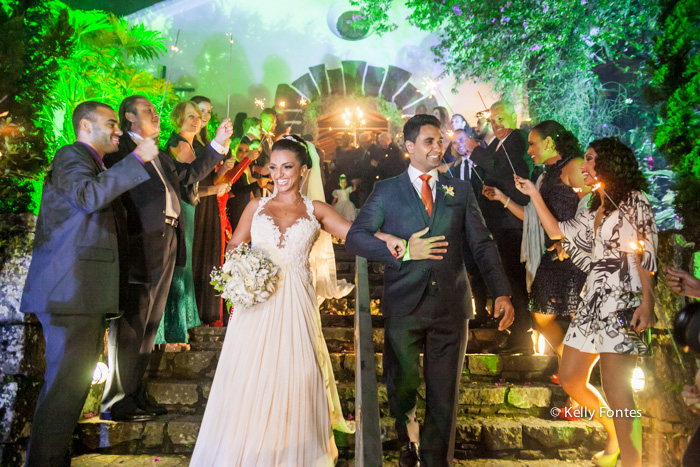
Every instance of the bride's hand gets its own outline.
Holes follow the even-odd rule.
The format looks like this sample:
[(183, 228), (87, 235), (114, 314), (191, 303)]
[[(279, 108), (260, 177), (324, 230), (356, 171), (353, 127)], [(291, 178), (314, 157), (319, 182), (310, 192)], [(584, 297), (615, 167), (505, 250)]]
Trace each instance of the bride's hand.
[(405, 253), (406, 249), (406, 241), (390, 234), (378, 232), (375, 236), (386, 242), (387, 247), (394, 257), (398, 258), (402, 258)]

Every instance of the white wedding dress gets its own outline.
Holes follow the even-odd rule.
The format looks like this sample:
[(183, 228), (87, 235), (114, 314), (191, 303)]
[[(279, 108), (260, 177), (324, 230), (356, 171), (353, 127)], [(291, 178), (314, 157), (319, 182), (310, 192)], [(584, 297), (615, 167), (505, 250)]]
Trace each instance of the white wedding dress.
[(333, 466), (337, 455), (332, 429), (351, 432), (342, 415), (329, 355), (322, 332), (321, 322), (309, 264), (309, 254), (321, 228), (313, 212), (313, 200), (303, 197), (307, 213), (282, 232), (265, 206), (271, 198), (261, 199), (251, 224), (251, 243), (264, 251), (281, 270), (276, 292), (267, 301), (249, 308), (234, 310), (231, 316), (198, 438), (190, 465), (198, 467), (221, 466), (265, 467), (278, 466)]

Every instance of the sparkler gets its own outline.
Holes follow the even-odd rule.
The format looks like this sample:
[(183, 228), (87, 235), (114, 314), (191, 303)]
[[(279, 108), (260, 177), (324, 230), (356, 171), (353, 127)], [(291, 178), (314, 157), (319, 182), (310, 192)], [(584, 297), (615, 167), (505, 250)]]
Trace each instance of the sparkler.
[(499, 146), (503, 149), (509, 163), (513, 172), (513, 173), (517, 175), (510, 157), (506, 149), (504, 144), (502, 144)]
[(279, 103), (279, 107), (284, 108), (286, 107), (286, 102), (284, 101), (280, 101)]
[(265, 99), (255, 98), (254, 101), (254, 105), (259, 107), (262, 109), (264, 109), (265, 103)]
[(301, 97), (298, 103), (299, 103), (300, 106), (305, 106), (309, 103), (308, 102), (304, 97)]
[(229, 59), (228, 82), (227, 105), (227, 118), (230, 118), (230, 103), (231, 85), (232, 63), (232, 58), (233, 44), (234, 42), (232, 37), (232, 33), (228, 33), (226, 34), (229, 39)]
[[(161, 102), (160, 108), (160, 112), (163, 113), (166, 95), (167, 93), (169, 83), (170, 84), (168, 75), (173, 65), (175, 56), (179, 51), (178, 45), (180, 33), (180, 29), (178, 29), (175, 43), (170, 48), (172, 52), (171, 59), (168, 67), (166, 70), (166, 81), (164, 86), (164, 90)], [(160, 130), (160, 118), (158, 121), (158, 130)]]
[(440, 95), (448, 108), (451, 114), (455, 114), (449, 103), (443, 94), (440, 89), (440, 83), (436, 80), (431, 77), (426, 77), (422, 80), (426, 90), (430, 95), (431, 97), (435, 96), (436, 92)]

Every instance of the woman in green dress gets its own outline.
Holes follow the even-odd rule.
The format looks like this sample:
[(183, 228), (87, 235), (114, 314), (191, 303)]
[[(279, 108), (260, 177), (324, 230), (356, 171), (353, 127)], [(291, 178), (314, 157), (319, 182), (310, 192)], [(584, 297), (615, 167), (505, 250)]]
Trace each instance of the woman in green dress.
[[(199, 200), (197, 183), (181, 188), (181, 217), (184, 221), (187, 261), (184, 267), (176, 266), (165, 307), (165, 311), (156, 336), (155, 344), (188, 344), (188, 330), (201, 324), (195, 297), (192, 267), (192, 249), (195, 226), (195, 207)], [(167, 143), (167, 148), (171, 156), (181, 163), (191, 163), (196, 158), (192, 145), (196, 134), (200, 131), (202, 120), (202, 114), (196, 103), (188, 101), (178, 103), (171, 113), (170, 117), (173, 128), (179, 129), (179, 133), (173, 132)]]

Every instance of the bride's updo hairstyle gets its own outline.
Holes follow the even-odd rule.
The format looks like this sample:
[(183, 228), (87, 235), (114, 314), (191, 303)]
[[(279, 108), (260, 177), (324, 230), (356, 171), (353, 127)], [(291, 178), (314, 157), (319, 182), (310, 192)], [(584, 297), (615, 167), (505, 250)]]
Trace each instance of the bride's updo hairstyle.
[(302, 138), (297, 135), (289, 135), (281, 138), (273, 144), (271, 151), (280, 150), (286, 150), (293, 153), (301, 166), (305, 165), (308, 169), (312, 169), (312, 160), (307, 147), (307, 143)]

